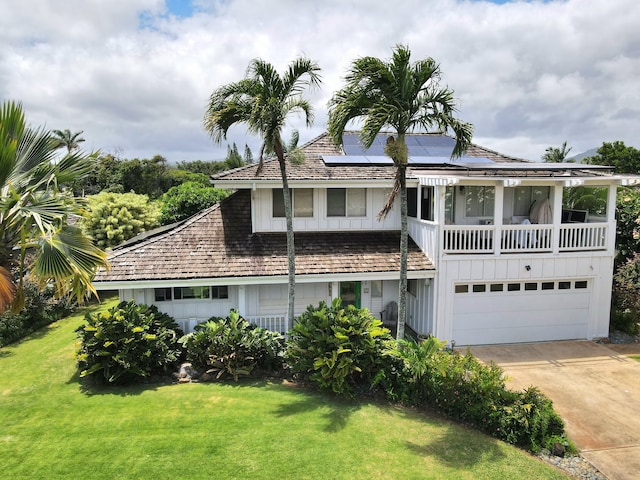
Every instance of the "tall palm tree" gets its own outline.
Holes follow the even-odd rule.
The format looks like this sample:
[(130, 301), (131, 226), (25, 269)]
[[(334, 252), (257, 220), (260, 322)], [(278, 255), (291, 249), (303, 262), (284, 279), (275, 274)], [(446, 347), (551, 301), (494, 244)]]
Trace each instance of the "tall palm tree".
[(71, 151), (79, 148), (79, 143), (83, 142), (86, 140), (79, 136), (84, 132), (82, 131), (76, 132), (72, 134), (69, 129), (62, 130), (52, 130), (52, 144), (54, 149), (65, 148), (67, 149), (67, 153), (71, 153)]
[(545, 150), (545, 154), (542, 156), (542, 160), (547, 163), (561, 163), (567, 161), (567, 157), (572, 148), (567, 146), (567, 142), (565, 141), (560, 148), (553, 147), (549, 147)]
[(287, 232), (288, 276), (288, 313), (289, 325), (293, 326), (294, 312), (295, 280), (295, 261), (294, 238), (292, 222), (291, 200), (287, 177), (284, 147), (281, 133), (287, 118), (292, 113), (303, 113), (308, 127), (313, 123), (313, 110), (311, 104), (301, 96), (307, 86), (316, 87), (320, 84), (319, 65), (305, 58), (298, 58), (292, 62), (281, 76), (271, 64), (260, 59), (255, 59), (251, 61), (244, 79), (218, 88), (211, 95), (204, 118), (204, 126), (214, 141), (220, 143), (225, 139), (229, 128), (238, 123), (245, 123), (250, 132), (260, 136), (263, 141), (256, 176), (262, 171), (264, 152), (274, 152), (278, 160), (282, 179)]
[(390, 60), (385, 61), (372, 57), (362, 57), (353, 62), (346, 76), (346, 85), (333, 96), (329, 103), (329, 133), (337, 144), (341, 144), (346, 125), (353, 120), (359, 119), (363, 121), (360, 139), (365, 148), (369, 148), (383, 128), (389, 128), (395, 131), (396, 137), (389, 136), (384, 153), (392, 159), (396, 170), (394, 184), (386, 203), (378, 215), (379, 219), (384, 218), (390, 211), (398, 193), (400, 193), (401, 216), (400, 271), (397, 339), (403, 339), (406, 315), (407, 263), (408, 254), (406, 170), (408, 162), (408, 151), (405, 140), (405, 134), (418, 130), (428, 131), (434, 129), (441, 133), (453, 132), (456, 141), (452, 154), (452, 158), (462, 155), (471, 141), (473, 129), (471, 125), (455, 118), (456, 106), (452, 91), (439, 85), (441, 75), (439, 66), (431, 57), (411, 64), (409, 47), (397, 45)]
[[(67, 224), (69, 214), (80, 214), (80, 206), (74, 198), (61, 190), (60, 186), (88, 173), (91, 167), (90, 156), (69, 153), (54, 163), (55, 153), (50, 132), (43, 129), (33, 129), (27, 126), (21, 105), (13, 102), (4, 102), (0, 111), (0, 312), (11, 306), (18, 311), (24, 302), (23, 279), (29, 273), (43, 285), (53, 286), (57, 295), (73, 294), (80, 300), (88, 293), (96, 293), (91, 283), (96, 268), (107, 266), (106, 255), (91, 243), (90, 239), (77, 228)], [(17, 267), (17, 282), (10, 272)]]

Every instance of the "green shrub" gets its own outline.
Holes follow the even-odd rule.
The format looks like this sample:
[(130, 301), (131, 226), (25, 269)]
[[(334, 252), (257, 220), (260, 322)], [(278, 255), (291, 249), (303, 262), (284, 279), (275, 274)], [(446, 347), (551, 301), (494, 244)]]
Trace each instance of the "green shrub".
[(297, 320), (291, 332), (287, 345), (287, 359), (292, 372), (316, 384), (322, 389), (345, 395), (352, 395), (357, 387), (368, 388), (381, 381), (380, 374), (390, 363), (385, 352), (387, 348), (386, 342), (391, 340), (389, 330), (382, 327), (382, 322), (371, 315), (367, 309), (359, 309), (351, 305), (342, 309), (340, 298), (336, 298), (329, 307), (322, 301), (317, 308), (310, 306)]
[(191, 362), (195, 368), (206, 369), (220, 378), (227, 374), (233, 377), (236, 382), (239, 376), (245, 376), (257, 371), (272, 373), (283, 369), (283, 337), (279, 333), (269, 331), (251, 324), (241, 317), (237, 311), (232, 310), (227, 318), (213, 318), (196, 326), (193, 332), (183, 337), (180, 341), (186, 349), (187, 360)]
[(24, 288), (25, 302), (24, 306), (17, 314), (10, 311), (3, 312), (0, 316), (0, 347), (16, 341), (44, 326), (54, 322), (74, 311), (77, 306), (76, 302), (66, 297), (56, 299), (53, 290), (48, 288), (40, 289), (37, 284), (25, 278)]
[(629, 259), (618, 268), (613, 278), (612, 308), (611, 327), (625, 332), (632, 335), (637, 335), (640, 331), (640, 326), (638, 322), (640, 321), (640, 258), (635, 252)]
[[(436, 340), (430, 345), (421, 348), (426, 351), (420, 354), (418, 346), (407, 344), (395, 352), (404, 359), (410, 383), (406, 398), (416, 406), (435, 408), (450, 417), (476, 427), (506, 442), (536, 451), (545, 446), (551, 437), (564, 437), (564, 423), (554, 410), (551, 401), (534, 387), (518, 392), (506, 389), (503, 371), (495, 364), (484, 365), (469, 353), (465, 355), (440, 349)], [(413, 363), (406, 360), (413, 358)]]
[(118, 306), (109, 309), (107, 313), (89, 314), (85, 315), (85, 324), (81, 325), (76, 331), (81, 343), (76, 355), (81, 377), (91, 377), (101, 382), (110, 384), (136, 382), (155, 374), (166, 374), (180, 362), (182, 350), (178, 340), (183, 333), (171, 317), (158, 311), (157, 307), (129, 302), (121, 302)]
[(160, 223), (164, 225), (185, 219), (219, 202), (229, 195), (229, 191), (222, 189), (204, 185), (194, 182), (187, 182), (171, 188), (164, 194), (160, 198), (161, 208)]

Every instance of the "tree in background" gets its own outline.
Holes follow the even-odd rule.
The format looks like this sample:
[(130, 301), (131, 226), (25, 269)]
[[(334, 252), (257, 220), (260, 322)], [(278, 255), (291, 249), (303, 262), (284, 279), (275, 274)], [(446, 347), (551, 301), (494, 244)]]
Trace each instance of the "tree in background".
[(250, 148), (247, 144), (245, 144), (244, 155), (243, 159), (245, 164), (248, 165), (252, 164), (254, 162), (253, 155), (253, 154)]
[(206, 175), (207, 177), (221, 172), (227, 169), (227, 164), (223, 161), (218, 162), (214, 161), (207, 162), (207, 161), (196, 160), (194, 161), (183, 161), (177, 163), (177, 168), (179, 169), (188, 171), (194, 173), (198, 173)]
[(294, 318), (295, 276), (295, 256), (290, 193), (287, 178), (285, 156), (281, 134), (288, 116), (292, 113), (301, 112), (305, 115), (306, 122), (309, 127), (313, 120), (312, 105), (301, 96), (306, 86), (314, 87), (320, 85), (319, 65), (305, 58), (297, 58), (281, 76), (270, 63), (257, 59), (251, 60), (245, 79), (218, 88), (211, 95), (204, 118), (204, 126), (216, 143), (220, 143), (226, 136), (229, 128), (238, 123), (245, 123), (251, 133), (259, 135), (263, 141), (256, 174), (262, 170), (264, 152), (273, 151), (278, 159), (283, 186), (283, 198), (285, 209), (287, 237), (288, 271), (288, 319), (292, 327)]
[[(77, 228), (68, 224), (69, 215), (80, 213), (80, 203), (70, 195), (62, 191), (60, 186), (82, 177), (92, 168), (93, 157), (79, 152), (68, 152), (55, 163), (56, 154), (51, 133), (45, 129), (28, 127), (21, 105), (13, 102), (3, 102), (0, 112), (0, 310), (5, 310), (11, 305), (14, 311), (20, 310), (24, 304), (24, 276), (30, 274), (41, 286), (52, 285), (58, 297), (72, 293), (80, 302), (85, 296), (96, 293), (91, 283), (95, 270), (107, 265), (106, 255), (91, 243), (90, 239)], [(17, 282), (10, 272), (17, 268)]]
[(542, 160), (546, 163), (562, 163), (567, 161), (567, 157), (572, 148), (567, 146), (567, 142), (565, 141), (560, 148), (549, 147), (545, 150), (545, 154), (542, 156)]
[(99, 194), (87, 197), (88, 209), (82, 220), (82, 228), (92, 237), (95, 244), (103, 249), (114, 247), (142, 232), (152, 229), (159, 225), (160, 208), (157, 204), (150, 202), (148, 196), (131, 193), (118, 194), (118, 193), (103, 192)]
[(453, 131), (456, 141), (451, 157), (461, 156), (471, 141), (473, 129), (471, 125), (455, 118), (456, 106), (452, 91), (439, 85), (441, 73), (438, 65), (431, 57), (411, 64), (409, 47), (397, 45), (390, 61), (386, 62), (374, 57), (362, 57), (353, 62), (346, 76), (346, 86), (334, 94), (329, 104), (329, 133), (337, 144), (341, 144), (346, 125), (353, 120), (362, 119), (364, 123), (360, 132), (360, 140), (365, 148), (369, 148), (384, 127), (395, 130), (396, 137), (389, 136), (384, 153), (393, 160), (396, 171), (393, 188), (378, 218), (384, 218), (392, 208), (396, 197), (400, 193), (401, 218), (400, 269), (397, 339), (403, 339), (406, 314), (407, 273), (408, 243), (406, 171), (408, 161), (408, 151), (405, 141), (405, 134), (418, 129), (428, 130), (435, 128), (437, 132)]
[(640, 171), (640, 150), (630, 146), (628, 147), (621, 141), (616, 141), (611, 143), (603, 142), (602, 146), (597, 151), (598, 155), (583, 159), (583, 163), (597, 165), (608, 165), (614, 167), (615, 173), (638, 174)]
[(160, 223), (164, 225), (176, 222), (187, 218), (206, 208), (218, 203), (231, 193), (228, 190), (210, 187), (194, 182), (187, 182), (180, 185), (173, 187), (162, 196), (159, 200), (161, 204), (161, 210)]
[(67, 153), (71, 153), (71, 151), (79, 148), (79, 143), (86, 141), (81, 136), (83, 131), (76, 132), (72, 134), (69, 129), (62, 130), (52, 130), (52, 149), (67, 148)]
[(232, 147), (227, 144), (227, 155), (225, 159), (225, 163), (228, 169), (232, 169), (240, 167), (244, 165), (242, 157), (239, 153), (237, 147), (234, 142)]

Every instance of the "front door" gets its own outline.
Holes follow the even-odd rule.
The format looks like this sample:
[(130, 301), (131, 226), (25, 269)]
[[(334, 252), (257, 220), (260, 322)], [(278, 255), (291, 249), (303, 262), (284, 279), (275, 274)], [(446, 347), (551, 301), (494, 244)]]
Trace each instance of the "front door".
[(353, 305), (357, 308), (361, 308), (361, 281), (351, 281), (349, 282), (340, 282), (340, 297), (342, 300), (342, 306), (345, 307), (349, 305)]

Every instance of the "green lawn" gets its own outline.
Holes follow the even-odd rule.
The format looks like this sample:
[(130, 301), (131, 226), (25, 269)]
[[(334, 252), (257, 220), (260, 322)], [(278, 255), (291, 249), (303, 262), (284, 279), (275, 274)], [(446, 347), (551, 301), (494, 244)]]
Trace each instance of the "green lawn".
[(635, 360), (640, 362), (640, 355), (630, 355), (630, 359), (631, 358)]
[(266, 382), (211, 384), (162, 385), (85, 391), (79, 381), (73, 358), (76, 339), (73, 330), (83, 321), (80, 314), (52, 325), (19, 344), (0, 349), (0, 455), (3, 478), (137, 479), (235, 479), (239, 478), (290, 479), (548, 479), (567, 477), (526, 453), (484, 435), (430, 415), (368, 402), (341, 401), (285, 384)]

